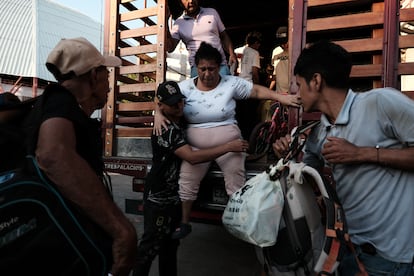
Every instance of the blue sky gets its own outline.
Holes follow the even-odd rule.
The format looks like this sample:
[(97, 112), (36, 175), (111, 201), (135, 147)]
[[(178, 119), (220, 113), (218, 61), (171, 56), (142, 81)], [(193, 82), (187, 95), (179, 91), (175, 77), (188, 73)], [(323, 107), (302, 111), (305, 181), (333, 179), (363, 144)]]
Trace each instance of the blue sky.
[(97, 21), (102, 23), (103, 21), (104, 6), (105, 0), (52, 0), (50, 1), (56, 2), (60, 4), (81, 12), (91, 17)]

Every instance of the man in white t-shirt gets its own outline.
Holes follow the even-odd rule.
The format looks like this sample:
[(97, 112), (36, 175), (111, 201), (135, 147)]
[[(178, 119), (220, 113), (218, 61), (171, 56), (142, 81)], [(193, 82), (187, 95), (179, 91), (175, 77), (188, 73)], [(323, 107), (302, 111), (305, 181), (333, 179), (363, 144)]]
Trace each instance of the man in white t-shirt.
[[(273, 49), (272, 56), (272, 63), (274, 67), (273, 78), (269, 86), (270, 90), (274, 90), (278, 93), (289, 93), (290, 86), (289, 73), (289, 64), (288, 41), (288, 29), (285, 25), (277, 29), (276, 35), (278, 46)], [(270, 120), (272, 116), (271, 112), (269, 112), (272, 102), (266, 101), (263, 105), (261, 117), (263, 122), (264, 121)]]
[(279, 46), (274, 49), (272, 53), (272, 61), (274, 68), (274, 81), (271, 83), (269, 88), (273, 90), (276, 88), (276, 92), (281, 93), (287, 93), (290, 87), (289, 76), (289, 65), (288, 48), (288, 44), (287, 27), (279, 27), (276, 33), (276, 38), (277, 36)]
[[(176, 19), (173, 25), (167, 34), (166, 48), (168, 52), (172, 52), (176, 47), (179, 41), (182, 40), (186, 46), (189, 53), (189, 63), (191, 67), (191, 77), (197, 76), (197, 70), (195, 66), (194, 56), (200, 45), (203, 41), (208, 43), (217, 49), (218, 49), (222, 56), (222, 63), (220, 69), (220, 74), (225, 75), (230, 75), (229, 64), (230, 66), (234, 63), (237, 64), (237, 59), (232, 42), (219, 15), (215, 9), (211, 8), (199, 7), (199, 0), (176, 0), (179, 1), (184, 10), (183, 14)], [(227, 62), (226, 53), (229, 55), (229, 62)]]

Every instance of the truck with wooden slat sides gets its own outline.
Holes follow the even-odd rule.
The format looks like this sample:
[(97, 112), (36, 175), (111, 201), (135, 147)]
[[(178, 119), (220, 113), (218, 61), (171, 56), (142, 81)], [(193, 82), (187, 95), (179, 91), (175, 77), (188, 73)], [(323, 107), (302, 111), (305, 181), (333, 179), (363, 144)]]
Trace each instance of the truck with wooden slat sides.
[[(263, 57), (263, 64), (269, 63), (271, 52), (275, 46), (275, 34), (278, 27), (288, 25), (290, 72), (292, 72), (296, 59), (306, 44), (322, 39), (329, 39), (341, 45), (351, 53), (354, 63), (351, 74), (353, 90), (362, 92), (374, 88), (388, 86), (396, 88), (414, 99), (414, 4), (409, 1), (386, 0), (382, 1), (370, 0), (261, 0), (251, 1), (229, 0), (200, 0), (201, 6), (212, 7), (217, 10), (235, 47), (242, 46), (247, 33), (254, 30), (263, 33), (263, 42), (259, 51)], [(166, 80), (180, 81), (189, 77), (187, 73), (183, 46), (174, 54), (166, 53), (166, 30), (182, 12), (179, 0), (106, 0), (105, 19), (104, 50), (107, 54), (114, 54), (122, 58), (123, 64), (110, 72), (110, 91), (107, 103), (101, 114), (103, 127), (104, 147), (103, 151), (106, 171), (132, 176), (132, 183), (124, 183), (132, 186), (133, 192), (142, 193), (146, 174), (150, 170), (152, 157), (150, 140), (154, 116), (154, 98), (157, 85)], [(200, 187), (199, 199), (193, 211), (192, 218), (207, 222), (219, 222), (222, 211), (227, 201), (222, 174), (214, 164)], [(262, 171), (275, 160), (269, 153), (262, 158), (246, 162), (247, 179)], [(320, 113), (305, 113), (297, 109), (289, 109), (289, 129), (310, 120), (318, 120)], [(126, 199), (126, 211), (130, 213), (139, 213), (142, 207), (138, 194), (136, 198)], [(291, 93), (296, 93), (297, 89), (294, 76), (290, 73)], [(172, 16), (167, 19), (167, 4)], [(245, 110), (252, 114), (254, 110)]]

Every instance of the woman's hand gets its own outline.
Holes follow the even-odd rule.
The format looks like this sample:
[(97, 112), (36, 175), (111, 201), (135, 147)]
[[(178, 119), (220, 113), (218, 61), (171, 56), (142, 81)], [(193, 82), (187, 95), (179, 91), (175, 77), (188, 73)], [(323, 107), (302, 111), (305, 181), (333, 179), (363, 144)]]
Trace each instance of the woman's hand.
[(240, 139), (236, 139), (227, 143), (230, 152), (245, 152), (247, 151), (249, 147), (249, 143), (245, 140)]
[(158, 136), (162, 134), (162, 128), (167, 129), (168, 129), (167, 123), (168, 124), (171, 122), (160, 112), (156, 112), (154, 116), (154, 120), (153, 133), (154, 134)]
[(299, 107), (301, 106), (301, 99), (299, 95), (285, 94), (277, 94), (278, 96), (278, 101), (284, 105), (298, 108)]

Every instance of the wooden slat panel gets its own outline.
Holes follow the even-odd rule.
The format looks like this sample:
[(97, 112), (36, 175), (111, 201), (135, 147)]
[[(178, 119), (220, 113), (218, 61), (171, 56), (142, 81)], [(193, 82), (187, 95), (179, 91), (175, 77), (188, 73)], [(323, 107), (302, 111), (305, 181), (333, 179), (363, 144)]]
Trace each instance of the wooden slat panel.
[(156, 84), (154, 83), (141, 83), (137, 84), (133, 84), (123, 85), (119, 86), (119, 92), (122, 93), (134, 92), (151, 91), (155, 91), (156, 89)]
[(122, 128), (116, 129), (116, 137), (118, 138), (137, 137), (150, 137), (152, 133), (152, 128), (150, 127), (147, 127), (143, 128)]
[(146, 23), (149, 25), (156, 25), (156, 23), (151, 20), (150, 20), (147, 18), (153, 16), (157, 15), (157, 7), (152, 7), (150, 8), (149, 8), (122, 13), (120, 16), (120, 21), (123, 22), (131, 20), (142, 19), (146, 19)]
[(134, 55), (141, 54), (152, 53), (157, 51), (157, 45), (155, 44), (150, 44), (148, 45), (140, 45), (132, 47), (128, 47), (120, 49), (120, 55), (123, 56)]
[(155, 106), (155, 103), (153, 102), (134, 102), (132, 103), (120, 103), (116, 106), (118, 107), (117, 110), (121, 112), (126, 111), (139, 111), (150, 110), (154, 110)]
[(382, 64), (372, 64), (368, 65), (354, 65), (352, 68), (351, 73), (351, 77), (377, 77), (382, 75)]
[(128, 30), (121, 31), (120, 34), (120, 38), (123, 39), (138, 37), (150, 35), (156, 35), (158, 30), (158, 27), (156, 26), (152, 26), (150, 27), (146, 27)]
[(383, 43), (383, 38), (369, 38), (367, 39), (355, 39), (351, 40), (335, 41), (335, 42), (343, 47), (349, 52), (354, 53), (359, 52), (380, 51), (382, 51)]
[(383, 13), (379, 12), (369, 12), (367, 13), (363, 13), (346, 15), (324, 18), (313, 19), (309, 19), (307, 23), (307, 31), (309, 32), (316, 31), (329, 30), (349, 28), (375, 25), (379, 25), (383, 24)]
[(147, 72), (155, 72), (157, 68), (157, 64), (155, 62), (151, 64), (144, 64), (129, 66), (124, 66), (120, 68), (120, 74), (142, 73)]

